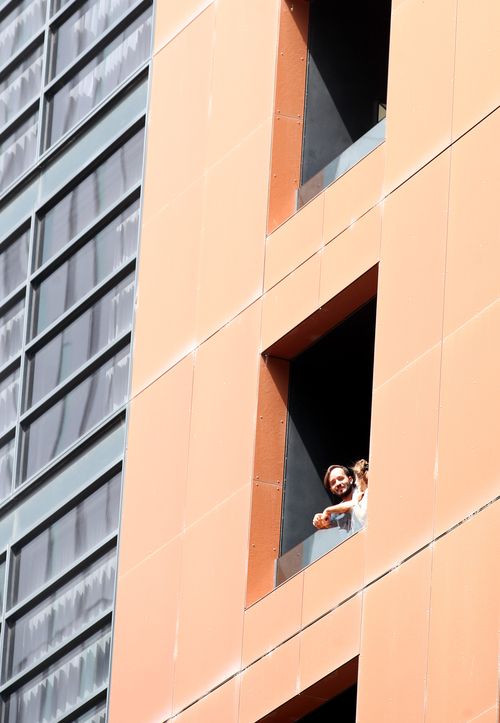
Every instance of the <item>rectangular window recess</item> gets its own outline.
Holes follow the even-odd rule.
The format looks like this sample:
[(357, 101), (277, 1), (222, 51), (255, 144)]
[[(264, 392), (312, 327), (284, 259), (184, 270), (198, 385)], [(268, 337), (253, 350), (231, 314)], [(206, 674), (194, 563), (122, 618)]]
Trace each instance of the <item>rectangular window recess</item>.
[(292, 720), (298, 723), (321, 723), (325, 721), (337, 721), (341, 723), (355, 723), (356, 719), (358, 671), (358, 656), (347, 662), (289, 700), (278, 708), (261, 718), (257, 723), (285, 723)]
[(309, 16), (307, 74), (306, 78), (300, 187), (297, 196), (297, 207), (301, 206), (354, 165), (383, 142), (385, 135), (385, 124), (391, 12), (391, 0), (380, 0), (364, 5), (361, 18), (357, 5), (350, 3), (333, 3), (329, 0), (314, 0), (310, 4)]

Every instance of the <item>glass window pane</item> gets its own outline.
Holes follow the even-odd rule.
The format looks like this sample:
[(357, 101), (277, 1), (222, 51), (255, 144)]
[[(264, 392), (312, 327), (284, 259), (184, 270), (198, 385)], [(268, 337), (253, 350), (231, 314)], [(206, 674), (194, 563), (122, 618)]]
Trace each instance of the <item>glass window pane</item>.
[(0, 82), (0, 125), (3, 125), (15, 117), (17, 113), (36, 97), (40, 93), (42, 65), (42, 55), (43, 47), (39, 46), (34, 52), (25, 59)]
[(12, 561), (11, 588), (9, 592), (9, 603), (13, 605), (21, 601), (47, 583), (51, 579), (72, 565), (109, 535), (117, 530), (120, 500), (120, 473), (99, 488), (26, 544), (14, 555)]
[(19, 369), (16, 370), (0, 381), (0, 433), (2, 433), (11, 426), (13, 425), (17, 418), (19, 389)]
[(0, 367), (19, 353), (22, 345), (24, 314), (24, 299), (13, 306), (0, 317)]
[(21, 2), (15, 3), (12, 11), (0, 22), (0, 66), (7, 62), (22, 46), (42, 28), (45, 22), (46, 0), (22, 0)]
[(147, 59), (150, 55), (151, 37), (151, 7), (134, 21), (116, 38), (54, 95), (50, 102), (49, 123), (49, 131), (50, 145), (56, 141), (86, 115)]
[(80, 573), (15, 622), (8, 632), (7, 669), (7, 677), (11, 677), (50, 653), (53, 649), (73, 637), (94, 620), (111, 608), (113, 602), (116, 567), (116, 548)]
[(88, 226), (90, 222), (114, 204), (123, 194), (140, 181), (142, 172), (142, 162), (144, 131), (140, 130), (80, 183), (45, 215), (41, 230), (41, 263), (45, 262)]
[(129, 348), (127, 347), (117, 354), (34, 421), (25, 433), (25, 451), (24, 478), (29, 477), (110, 414), (123, 405), (127, 398), (129, 369)]
[(134, 274), (131, 274), (106, 294), (36, 353), (30, 363), (30, 389), (28, 405), (36, 403), (81, 366), (115, 340), (123, 333), (131, 328), (133, 312), (134, 292)]
[(58, 74), (66, 67), (82, 52), (94, 42), (124, 13), (135, 4), (137, 0), (88, 0), (56, 30), (54, 75)]
[(0, 145), (0, 191), (6, 188), (17, 178), (34, 163), (36, 157), (37, 147), (38, 125), (38, 112), (37, 112), (16, 128)]
[(28, 263), (29, 238), (30, 234), (29, 229), (20, 235), (0, 252), (0, 303), (17, 287), (26, 280)]
[(105, 701), (93, 707), (80, 717), (76, 718), (74, 723), (106, 723), (106, 703)]
[(109, 275), (116, 271), (134, 256), (137, 250), (139, 211), (139, 200), (137, 200), (115, 218), (96, 235), (44, 280), (35, 291), (35, 309), (34, 330), (36, 335), (69, 309)]
[(6, 565), (4, 560), (0, 565), (0, 614), (2, 613), (3, 609), (5, 594), (5, 573)]
[(109, 626), (80, 644), (37, 676), (12, 693), (7, 704), (6, 723), (46, 723), (57, 720), (65, 714), (91, 696), (101, 687), (107, 683), (110, 656), (111, 634)]
[(0, 447), (0, 500), (5, 499), (10, 494), (12, 487), (14, 457), (15, 439), (13, 438)]

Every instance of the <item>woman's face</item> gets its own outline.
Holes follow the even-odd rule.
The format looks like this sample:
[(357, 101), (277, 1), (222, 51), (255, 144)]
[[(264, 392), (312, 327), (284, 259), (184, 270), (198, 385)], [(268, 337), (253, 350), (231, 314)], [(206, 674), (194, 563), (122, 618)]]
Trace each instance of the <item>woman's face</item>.
[(347, 476), (342, 468), (336, 467), (330, 471), (328, 480), (330, 491), (337, 496), (342, 497), (350, 491), (352, 486), (352, 482), (351, 478)]

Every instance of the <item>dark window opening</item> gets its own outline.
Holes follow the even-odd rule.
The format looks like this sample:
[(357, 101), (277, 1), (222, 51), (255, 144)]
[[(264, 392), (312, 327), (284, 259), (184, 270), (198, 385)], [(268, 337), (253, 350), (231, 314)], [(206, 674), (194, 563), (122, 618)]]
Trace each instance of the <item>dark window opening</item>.
[[(290, 363), (284, 494), (281, 539), (281, 552), (282, 556), (313, 535), (323, 544), (331, 530), (316, 532), (312, 524), (313, 515), (333, 503), (322, 482), (326, 470), (332, 463), (348, 465), (361, 458), (368, 459), (369, 454), (376, 302), (374, 297), (312, 346), (294, 358)], [(328, 550), (324, 550), (311, 559), (302, 558), (303, 553), (293, 554), (291, 570), (280, 570), (279, 560), (277, 579), (278, 583)], [(330, 545), (329, 550), (342, 539), (342, 535)]]
[(338, 721), (338, 723), (355, 723), (356, 719), (356, 709), (357, 685), (354, 685), (336, 697), (328, 701), (312, 712), (297, 720), (301, 723), (323, 723), (327, 721)]
[(312, 0), (310, 4), (308, 69), (307, 73), (301, 183), (305, 183), (328, 165), (350, 146), (364, 135), (384, 117), (387, 98), (387, 86), (391, 0), (371, 0), (367, 3), (349, 2), (333, 2), (329, 0)]

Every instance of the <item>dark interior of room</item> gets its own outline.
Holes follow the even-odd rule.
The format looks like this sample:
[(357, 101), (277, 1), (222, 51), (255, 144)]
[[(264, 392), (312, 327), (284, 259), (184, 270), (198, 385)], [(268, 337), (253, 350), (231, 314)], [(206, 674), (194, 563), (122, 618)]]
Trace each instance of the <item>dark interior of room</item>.
[(356, 707), (357, 685), (354, 685), (325, 703), (320, 707), (299, 719), (298, 723), (323, 723), (327, 721), (339, 723), (355, 723), (356, 719)]
[(365, 2), (333, 2), (329, 0), (310, 0), (308, 54), (301, 181), (302, 185), (326, 166), (378, 122), (379, 104), (386, 104), (391, 4), (391, 0), (369, 0)]
[(319, 341), (291, 361), (290, 370), (281, 551), (282, 555), (313, 533), (312, 516), (331, 503), (331, 498), (322, 485), (324, 474), (330, 463), (351, 464), (361, 457), (368, 459), (371, 410), (376, 303), (374, 298), (332, 330)]

